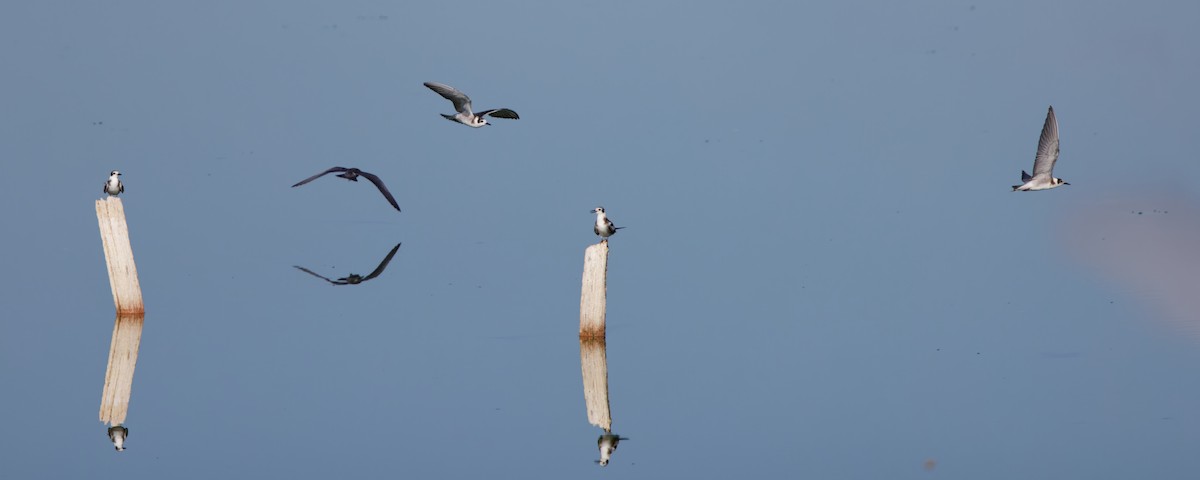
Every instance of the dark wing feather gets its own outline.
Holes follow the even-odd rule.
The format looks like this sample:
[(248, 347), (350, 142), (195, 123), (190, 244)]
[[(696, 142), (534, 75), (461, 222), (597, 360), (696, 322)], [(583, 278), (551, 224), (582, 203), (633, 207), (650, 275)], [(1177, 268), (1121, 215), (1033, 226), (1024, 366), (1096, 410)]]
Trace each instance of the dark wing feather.
[(332, 284), (338, 285), (338, 283), (328, 278), (323, 276), (303, 267), (297, 266), (293, 267), (296, 268), (309, 274), (320, 278)]
[(374, 271), (373, 271), (362, 279), (364, 281), (372, 279), (380, 275), (384, 270), (397, 252), (401, 245), (399, 242), (387, 255), (381, 262)]
[(390, 193), (379, 177), (371, 173), (363, 172), (360, 169), (359, 174), (366, 178), (374, 184), (393, 207), (398, 211), (400, 211), (398, 204), (394, 198)]
[(325, 170), (325, 171), (307, 178), (291, 186), (294, 187), (300, 186), (310, 182), (327, 174), (335, 172), (344, 172), (350, 169), (342, 167), (336, 166)]
[(478, 113), (479, 116), (491, 116), (496, 118), (515, 119), (519, 119), (518, 114), (513, 110), (505, 108), (486, 110)]

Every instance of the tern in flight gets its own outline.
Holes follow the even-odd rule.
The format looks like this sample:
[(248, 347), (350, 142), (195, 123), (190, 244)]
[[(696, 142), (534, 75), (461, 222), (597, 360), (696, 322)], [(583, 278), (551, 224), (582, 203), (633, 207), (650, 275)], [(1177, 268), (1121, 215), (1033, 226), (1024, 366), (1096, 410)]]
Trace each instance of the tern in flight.
[(520, 119), (515, 111), (505, 108), (491, 109), (473, 113), (470, 98), (464, 93), (450, 86), (434, 82), (425, 82), (424, 85), (453, 103), (455, 109), (458, 113), (454, 115), (441, 114), (445, 119), (476, 128), (491, 124), (483, 117), (488, 116), (497, 118), (514, 119)]
[(293, 267), (312, 275), (320, 278), (334, 285), (356, 285), (379, 276), (384, 270), (397, 252), (401, 245), (399, 242), (372, 272), (365, 277), (360, 275), (354, 274), (335, 280), (330, 279), (314, 272), (306, 268), (298, 266)]
[(291, 187), (297, 187), (310, 182), (327, 174), (337, 172), (343, 172), (336, 176), (357, 182), (357, 178), (361, 176), (367, 179), (376, 186), (390, 204), (399, 212), (400, 208), (392, 195), (379, 177), (375, 175), (361, 170), (357, 168), (347, 168), (335, 166), (301, 181)]
[(1022, 185), (1016, 185), (1012, 187), (1013, 191), (1034, 191), (1050, 189), (1063, 185), (1071, 185), (1060, 178), (1053, 177), (1053, 168), (1059, 156), (1059, 139), (1058, 126), (1053, 108), (1050, 105), (1039, 141), (1032, 176), (1022, 170)]

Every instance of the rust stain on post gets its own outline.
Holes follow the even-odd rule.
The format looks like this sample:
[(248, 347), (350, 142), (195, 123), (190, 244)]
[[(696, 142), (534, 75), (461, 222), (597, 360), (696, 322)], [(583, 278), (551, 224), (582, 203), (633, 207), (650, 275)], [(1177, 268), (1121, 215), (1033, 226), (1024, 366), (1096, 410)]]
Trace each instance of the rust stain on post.
[(603, 338), (605, 334), (607, 261), (609, 249), (606, 240), (590, 246), (585, 250), (585, 260), (583, 273), (580, 309), (580, 337), (598, 337)]
[(108, 424), (119, 425), (125, 422), (129, 404), (134, 373), (144, 321), (144, 314), (118, 314), (114, 326), (99, 415), (100, 421)]
[(114, 302), (118, 314), (144, 313), (144, 307), (122, 202), (120, 198), (110, 196), (96, 202), (96, 210)]
[(580, 338), (581, 365), (586, 409), (589, 423), (603, 429), (607, 432), (611, 430), (611, 418), (607, 377), (606, 344), (604, 337), (596, 338)]

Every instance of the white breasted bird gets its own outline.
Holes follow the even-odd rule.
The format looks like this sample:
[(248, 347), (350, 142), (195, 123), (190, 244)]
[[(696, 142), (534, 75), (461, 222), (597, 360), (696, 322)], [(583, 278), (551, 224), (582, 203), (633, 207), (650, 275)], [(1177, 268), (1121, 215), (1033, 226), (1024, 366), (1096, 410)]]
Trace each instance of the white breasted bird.
[(607, 218), (604, 207), (600, 206), (590, 211), (596, 214), (596, 220), (594, 226), (594, 233), (604, 238), (603, 241), (607, 241), (608, 237), (616, 233), (616, 231), (625, 227), (616, 227), (611, 220)]
[(609, 433), (605, 433), (600, 436), (597, 441), (600, 455), (600, 459), (595, 462), (602, 466), (607, 466), (620, 441), (623, 440), (628, 440), (628, 438)]
[(116, 451), (124, 451), (125, 449), (124, 443), (128, 435), (128, 430), (125, 426), (117, 425), (116, 426), (110, 427), (107, 432), (110, 439), (114, 444)]
[(423, 82), (424, 85), (453, 103), (455, 109), (458, 113), (454, 115), (441, 114), (445, 119), (476, 128), (491, 124), (483, 117), (488, 116), (497, 118), (514, 119), (520, 119), (515, 111), (506, 108), (492, 109), (473, 113), (470, 98), (462, 92), (450, 86), (434, 82)]
[(121, 173), (116, 170), (110, 171), (110, 176), (104, 185), (103, 191), (111, 196), (115, 196), (123, 192), (124, 188), (120, 178)]
[(1031, 191), (1044, 190), (1070, 184), (1062, 179), (1053, 177), (1053, 167), (1059, 156), (1059, 133), (1055, 113), (1050, 105), (1039, 141), (1032, 176), (1022, 170), (1021, 184), (1012, 186), (1013, 191)]

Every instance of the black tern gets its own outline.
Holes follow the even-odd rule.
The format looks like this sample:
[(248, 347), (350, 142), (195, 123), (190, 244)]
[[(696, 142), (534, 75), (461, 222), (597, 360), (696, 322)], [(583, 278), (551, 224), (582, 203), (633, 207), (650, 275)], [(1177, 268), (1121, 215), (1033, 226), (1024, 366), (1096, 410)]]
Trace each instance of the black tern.
[(446, 119), (472, 127), (477, 128), (490, 124), (483, 117), (488, 116), (509, 119), (519, 119), (518, 114), (513, 110), (504, 108), (485, 110), (477, 114), (473, 113), (470, 98), (462, 92), (450, 86), (434, 82), (424, 82), (424, 85), (452, 102), (458, 113), (454, 115), (440, 114)]
[(327, 174), (335, 172), (343, 172), (336, 176), (357, 182), (357, 177), (361, 176), (366, 178), (375, 185), (391, 205), (399, 212), (400, 208), (394, 198), (378, 176), (362, 171), (357, 168), (347, 168), (335, 166), (323, 172), (310, 177), (295, 184), (291, 187), (301, 186)]
[(605, 209), (601, 206), (592, 210), (591, 212), (596, 214), (596, 220), (594, 226), (594, 232), (605, 240), (606, 242), (608, 237), (616, 233), (616, 231), (626, 227), (616, 227), (611, 220), (606, 217)]
[(105, 183), (103, 189), (104, 192), (112, 196), (116, 196), (124, 191), (124, 187), (120, 179), (121, 172), (114, 170), (110, 172), (110, 178)]
[(376, 268), (371, 273), (364, 277), (356, 274), (352, 274), (337, 280), (333, 280), (323, 276), (303, 267), (295, 266), (293, 267), (318, 277), (334, 285), (356, 285), (379, 276), (384, 270), (397, 252), (401, 245), (399, 242), (386, 256)]
[(110, 439), (114, 444), (116, 451), (124, 451), (125, 449), (124, 443), (126, 438), (128, 437), (128, 428), (118, 425), (109, 428), (107, 432)]
[(1032, 176), (1022, 170), (1021, 175), (1022, 185), (1016, 185), (1012, 187), (1013, 191), (1034, 191), (1050, 189), (1063, 185), (1071, 185), (1060, 178), (1056, 178), (1052, 176), (1053, 167), (1060, 154), (1058, 127), (1054, 110), (1050, 105), (1040, 137)]
[(620, 441), (623, 440), (628, 440), (628, 438), (609, 433), (605, 433), (600, 436), (597, 441), (600, 454), (600, 459), (594, 462), (602, 466), (607, 466)]

